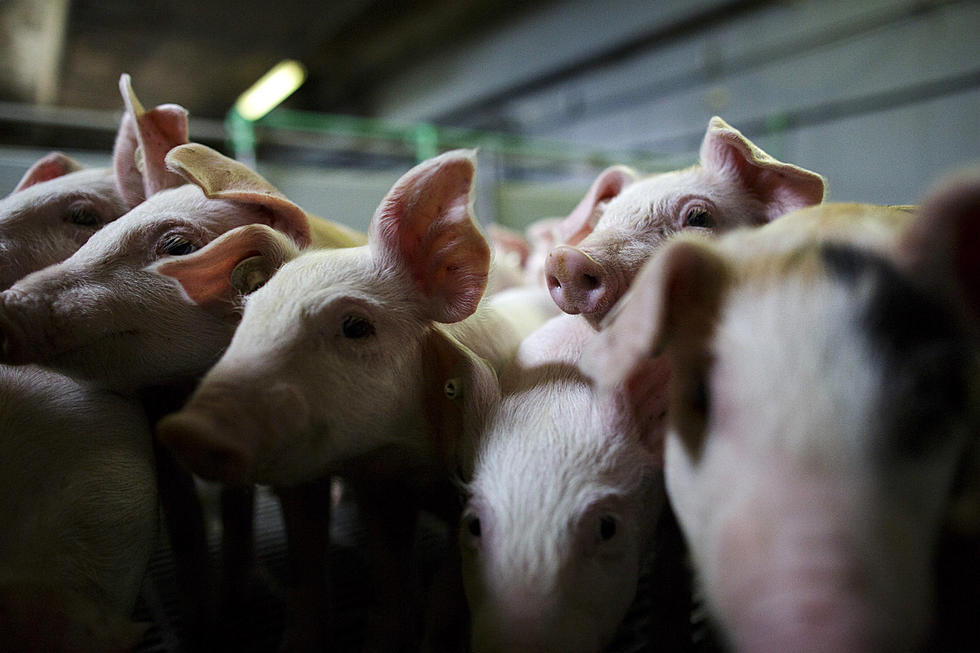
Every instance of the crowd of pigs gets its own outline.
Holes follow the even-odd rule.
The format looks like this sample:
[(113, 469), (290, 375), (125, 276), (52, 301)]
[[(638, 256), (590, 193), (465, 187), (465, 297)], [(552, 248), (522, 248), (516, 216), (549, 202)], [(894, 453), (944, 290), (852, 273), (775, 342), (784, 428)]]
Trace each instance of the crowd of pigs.
[[(228, 514), (248, 515), (253, 485), (270, 486), (281, 503), (292, 577), (281, 651), (329, 651), (326, 540), (337, 478), (365, 524), (373, 601), (363, 646), (370, 651), (600, 652), (610, 645), (634, 598), (641, 572), (656, 569), (650, 583), (670, 583), (690, 571), (719, 648), (744, 652), (976, 650), (980, 586), (980, 171), (942, 179), (918, 207), (823, 203), (824, 177), (771, 157), (718, 117), (709, 122), (696, 166), (644, 177), (621, 165), (605, 170), (568, 217), (538, 220), (523, 234), (479, 227), (472, 210), (475, 158), (472, 151), (449, 151), (406, 171), (381, 201), (365, 234), (306, 212), (251, 169), (187, 138), (187, 112), (172, 103), (145, 110), (122, 75), (124, 108), (110, 169), (84, 169), (57, 152), (38, 161), (0, 206), (0, 649), (6, 651), (117, 651), (137, 646), (147, 626), (130, 620), (161, 522), (173, 548), (189, 632), (205, 651), (221, 647), (215, 595), (208, 587), (200, 504), (192, 474), (224, 485)], [(421, 591), (409, 560), (419, 510), (442, 518), (455, 535), (436, 578)], [(687, 549), (681, 556), (652, 561), (663, 521), (675, 517)], [(668, 627), (684, 634), (692, 627), (685, 607)]]

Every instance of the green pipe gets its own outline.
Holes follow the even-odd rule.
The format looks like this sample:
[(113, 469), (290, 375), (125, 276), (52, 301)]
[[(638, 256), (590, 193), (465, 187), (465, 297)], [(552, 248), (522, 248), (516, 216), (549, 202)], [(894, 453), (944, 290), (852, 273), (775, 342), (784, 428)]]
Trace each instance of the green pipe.
[(291, 110), (277, 108), (257, 121), (251, 123), (230, 109), (226, 121), (234, 152), (253, 152), (260, 137), (260, 129), (295, 131), (387, 141), (402, 144), (412, 150), (419, 161), (435, 156), (441, 148), (477, 147), (511, 157), (569, 163), (584, 162), (597, 167), (619, 164), (633, 165), (644, 172), (654, 172), (678, 167), (676, 158), (635, 150), (609, 150), (592, 148), (580, 145), (528, 138), (520, 135), (490, 132), (455, 127), (437, 126), (430, 123), (403, 123), (382, 119)]

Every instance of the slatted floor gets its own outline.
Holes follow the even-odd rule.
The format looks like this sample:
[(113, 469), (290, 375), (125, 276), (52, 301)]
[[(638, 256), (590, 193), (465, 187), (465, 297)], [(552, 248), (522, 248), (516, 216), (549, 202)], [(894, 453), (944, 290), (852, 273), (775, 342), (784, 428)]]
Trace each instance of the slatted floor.
[[(267, 492), (259, 492), (256, 499), (255, 548), (262, 582), (255, 583), (249, 596), (243, 597), (242, 610), (224, 623), (228, 632), (237, 634), (236, 639), (216, 648), (241, 653), (268, 653), (277, 651), (283, 626), (283, 586), (286, 570), (285, 538), (277, 500)], [(358, 650), (364, 624), (363, 617), (367, 603), (367, 568), (360, 544), (363, 535), (353, 505), (342, 502), (333, 513), (330, 555), (336, 646), (331, 650), (341, 652)], [(184, 634), (179, 612), (173, 560), (169, 547), (162, 543), (152, 558), (134, 619), (153, 623), (137, 650), (141, 653), (192, 653)], [(658, 602), (675, 602), (678, 595), (657, 584), (658, 569), (654, 567), (641, 577), (636, 600), (608, 653), (631, 653), (686, 650), (702, 653), (713, 649), (704, 642), (678, 646), (677, 630), (669, 637), (651, 636), (659, 627), (651, 621)], [(445, 546), (446, 531), (434, 522), (423, 522), (417, 549), (429, 560), (420, 560), (420, 568), (433, 568)], [(218, 565), (219, 538), (215, 528), (208, 545), (212, 563)]]

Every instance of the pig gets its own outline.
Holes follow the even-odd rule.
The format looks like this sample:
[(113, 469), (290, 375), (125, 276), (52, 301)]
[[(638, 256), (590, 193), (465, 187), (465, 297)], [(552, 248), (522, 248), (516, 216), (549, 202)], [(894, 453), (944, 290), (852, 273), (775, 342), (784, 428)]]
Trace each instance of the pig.
[[(183, 135), (171, 138), (173, 130), (137, 120), (141, 137), (139, 163), (118, 176), (132, 180), (131, 191), (147, 194), (146, 201), (99, 232), (67, 260), (26, 276), (0, 295), (0, 350), (7, 363), (35, 362), (141, 401), (154, 419), (182, 404), (194, 383), (227, 345), (238, 321), (237, 291), (221, 294), (192, 283), (187, 286), (202, 303), (195, 303), (173, 279), (157, 273), (156, 267), (216, 243), (218, 236), (245, 225), (266, 225), (287, 236), (293, 247), (358, 245), (367, 238), (358, 232), (308, 214), (247, 167), (198, 143), (179, 143)], [(199, 604), (208, 603), (203, 586), (206, 557), (202, 518), (190, 477), (166, 455), (161, 455), (161, 494), (176, 555), (193, 559), (178, 565), (188, 618), (205, 619)], [(281, 247), (283, 242), (260, 229), (243, 229), (233, 237), (252, 248), (243, 252), (243, 258)], [(141, 116), (135, 96), (127, 100), (132, 114)], [(190, 630), (201, 631), (206, 625), (197, 623)]]
[[(928, 642), (935, 590), (934, 557), (956, 470), (971, 446), (976, 450), (980, 411), (977, 387), (980, 259), (975, 256), (980, 234), (980, 175), (928, 197), (921, 209), (834, 203), (797, 211), (759, 229), (734, 232), (715, 241), (679, 236), (650, 261), (583, 356), (583, 369), (607, 392), (643, 379), (651, 359), (667, 358), (672, 368), (664, 471), (668, 496), (687, 540), (709, 612), (726, 641), (735, 651), (915, 651)], [(976, 556), (960, 572), (976, 579)]]
[(496, 292), (495, 285), (501, 289), (527, 285), (547, 288), (544, 267), (548, 252), (557, 245), (563, 218), (547, 217), (536, 220), (526, 227), (524, 234), (497, 224), (489, 225), (488, 231), (500, 270), (496, 272), (492, 269), (488, 293)]
[(185, 183), (157, 190), (139, 206), (93, 235), (86, 244), (65, 261), (26, 276), (0, 295), (0, 327), (3, 355), (7, 363), (37, 362), (79, 378), (91, 380), (121, 392), (191, 380), (205, 371), (227, 344), (238, 322), (233, 297), (199, 304), (192, 301), (173, 280), (155, 271), (166, 259), (189, 255), (228, 230), (250, 224), (264, 224), (291, 237), (297, 247), (354, 244), (363, 239), (354, 231), (308, 215), (250, 169), (201, 144), (189, 143), (171, 149), (164, 158), (169, 172)]
[(662, 480), (662, 427), (669, 368), (659, 364), (651, 368), (643, 386), (623, 388), (623, 396), (642, 395), (641, 412), (632, 412), (620, 397), (599, 397), (577, 366), (582, 350), (596, 332), (578, 316), (561, 314), (523, 340), (513, 362), (500, 373), (501, 398), (491, 411), (478, 440), (472, 477), (464, 488), (468, 498), (459, 530), (466, 593), (472, 616), (472, 652), (599, 652), (609, 646), (634, 597), (664, 500)]
[(134, 156), (140, 146), (137, 123), (146, 131), (148, 126), (165, 126), (179, 142), (187, 142), (187, 113), (178, 105), (161, 105), (149, 111), (143, 110), (133, 94), (128, 75), (122, 77), (123, 94), (138, 111), (124, 113), (115, 141), (112, 168), (83, 169), (80, 164), (63, 153), (53, 152), (41, 158), (26, 172), (11, 194), (0, 200), (0, 290), (4, 290), (27, 274), (68, 258), (97, 230), (129, 211), (145, 198), (142, 189), (132, 183), (133, 176), (139, 181)]
[(89, 651), (130, 650), (149, 626), (129, 621), (154, 544), (157, 527), (157, 490), (152, 442), (146, 417), (140, 408), (112, 393), (82, 384), (66, 376), (34, 366), (12, 367), (0, 364), (0, 544), (0, 649), (7, 651)]
[[(491, 252), (470, 211), (475, 157), (470, 151), (451, 151), (422, 163), (403, 175), (382, 201), (371, 222), (366, 247), (306, 252), (283, 265), (262, 287), (247, 296), (241, 322), (225, 354), (206, 375), (185, 407), (159, 422), (156, 435), (196, 474), (226, 483), (271, 483), (286, 488), (339, 473), (352, 487), (371, 534), (375, 594), (388, 621), (372, 622), (366, 649), (395, 650), (413, 641), (408, 559), (417, 506), (421, 503), (452, 521), (459, 509), (452, 478), (467, 474), (469, 437), (496, 393), (496, 370), (509, 359), (522, 336), (557, 311), (545, 292), (537, 289), (519, 314), (520, 293), (503, 293), (481, 303), (488, 276)], [(181, 270), (161, 271), (181, 279)]]
[(787, 212), (823, 201), (825, 180), (816, 173), (774, 159), (717, 116), (710, 120), (700, 150), (700, 163), (685, 169), (639, 178), (631, 168), (615, 165), (599, 175), (584, 198), (556, 229), (559, 242), (548, 254), (544, 274), (553, 299), (564, 312), (582, 315), (597, 330), (603, 318), (623, 294), (644, 262), (667, 236), (687, 229), (704, 233), (721, 233), (739, 226), (764, 224)]

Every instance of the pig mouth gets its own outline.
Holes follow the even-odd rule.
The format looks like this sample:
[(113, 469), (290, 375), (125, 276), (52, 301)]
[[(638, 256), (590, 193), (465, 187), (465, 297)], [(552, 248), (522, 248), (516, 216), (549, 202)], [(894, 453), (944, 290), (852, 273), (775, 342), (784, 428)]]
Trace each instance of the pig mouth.
[(84, 359), (89, 351), (96, 349), (104, 349), (115, 343), (125, 342), (139, 335), (139, 329), (122, 329), (98, 334), (82, 342), (70, 343), (65, 346), (39, 351), (37, 357), (37, 362), (44, 363), (52, 363), (56, 365), (60, 363), (70, 363), (80, 358)]

